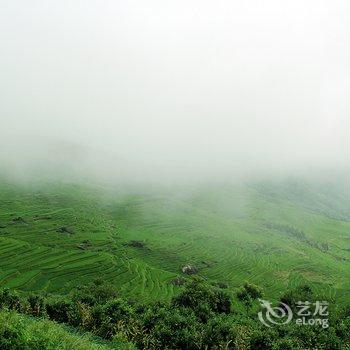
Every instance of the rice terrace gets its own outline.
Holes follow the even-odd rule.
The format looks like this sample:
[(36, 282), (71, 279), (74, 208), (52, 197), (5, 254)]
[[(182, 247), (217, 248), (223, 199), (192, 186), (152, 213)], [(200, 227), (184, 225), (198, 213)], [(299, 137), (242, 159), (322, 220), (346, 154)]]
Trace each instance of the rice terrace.
[[(145, 304), (172, 302), (180, 297), (190, 280), (201, 278), (211, 288), (224, 291), (231, 299), (241, 295), (242, 284), (257, 285), (270, 300), (284, 300), (286, 291), (302, 289), (306, 285), (312, 289), (314, 298), (346, 306), (350, 284), (350, 234), (349, 201), (342, 194), (344, 190), (337, 185), (313, 184), (299, 179), (231, 184), (182, 187), (177, 189), (162, 186), (150, 188), (130, 187), (109, 187), (90, 183), (80, 184), (69, 182), (14, 182), (7, 176), (2, 176), (0, 189), (0, 283), (5, 292), (0, 299), (9, 308), (8, 299), (19, 298), (21, 307), (10, 304), (16, 310), (27, 313), (23, 299), (36, 295), (45, 295), (47, 305), (35, 306), (38, 315), (42, 315), (44, 307), (50, 319), (72, 323), (69, 315), (64, 321), (50, 312), (50, 295), (71, 295), (73, 291), (101, 279), (108, 284), (105, 291), (88, 287), (87, 293), (103, 299), (112, 285), (119, 297)], [(115, 348), (133, 348), (127, 337), (113, 343)], [(245, 313), (243, 305), (254, 299), (239, 298), (243, 304), (237, 303), (233, 308)], [(18, 316), (5, 314), (1, 316), (17, 324)], [(177, 348), (191, 348), (190, 343), (179, 342)], [(6, 290), (16, 290), (18, 297), (11, 296)], [(55, 301), (54, 305), (60, 309), (67, 307)], [(68, 345), (72, 340), (71, 335), (65, 335)], [(253, 301), (252, 310), (258, 309), (258, 303)], [(140, 348), (149, 348), (141, 342)], [(92, 333), (102, 336), (91, 328)], [(93, 345), (87, 337), (87, 344)], [(110, 338), (106, 333), (102, 338)]]
[(0, 1), (0, 350), (350, 350), (350, 99), (350, 0), (276, 1), (140, 0)]
[(180, 288), (171, 282), (179, 277), (188, 278), (188, 274), (181, 271), (188, 264), (195, 266), (197, 274), (214, 283), (223, 283), (230, 291), (247, 281), (262, 286), (271, 298), (278, 298), (280, 292), (309, 282), (321, 296), (345, 301), (350, 287), (350, 226), (347, 215), (347, 203), (339, 203), (336, 191), (333, 198), (326, 197), (321, 188), (312, 188), (306, 183), (294, 181), (278, 184), (248, 184), (244, 186), (226, 185), (192, 189), (188, 188), (187, 194), (165, 189), (137, 194), (113, 193), (107, 188), (69, 184), (38, 186), (15, 185), (3, 178), (1, 182), (1, 209), (0, 224), (1, 260), (1, 286), (26, 291), (62, 292), (99, 276), (117, 285), (123, 295), (147, 301), (154, 300), (169, 300)]

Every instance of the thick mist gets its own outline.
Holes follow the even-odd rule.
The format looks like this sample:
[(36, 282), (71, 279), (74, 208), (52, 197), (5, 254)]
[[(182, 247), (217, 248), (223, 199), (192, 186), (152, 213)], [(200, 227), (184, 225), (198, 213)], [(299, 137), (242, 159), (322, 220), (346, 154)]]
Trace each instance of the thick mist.
[(349, 168), (350, 144), (349, 94), (350, 88), (350, 3), (346, 0), (324, 1), (205, 1), (171, 1), (149, 0), (102, 1), (87, 0), (81, 1), (13, 0), (0, 2), (0, 167), (20, 176), (39, 173), (97, 177), (113, 179), (176, 180), (229, 178), (251, 175), (289, 173), (319, 169), (341, 170)]

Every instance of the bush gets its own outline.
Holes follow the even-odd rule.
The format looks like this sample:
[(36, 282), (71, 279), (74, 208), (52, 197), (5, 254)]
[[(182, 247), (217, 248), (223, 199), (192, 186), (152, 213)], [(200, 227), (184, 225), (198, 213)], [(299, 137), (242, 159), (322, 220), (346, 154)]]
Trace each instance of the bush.
[(134, 310), (129, 303), (122, 299), (119, 298), (108, 301), (104, 306), (97, 306), (93, 308), (92, 313), (93, 318), (95, 319), (94, 324), (94, 328), (99, 336), (110, 339), (114, 336), (119, 332), (121, 327), (125, 332), (126, 330), (125, 324), (130, 323), (134, 314)]
[(251, 349), (258, 350), (267, 350), (272, 349), (273, 345), (273, 337), (271, 333), (267, 331), (257, 330), (255, 330), (252, 335), (250, 341), (250, 345)]
[(278, 340), (273, 344), (273, 350), (301, 350), (303, 349), (294, 338), (286, 337), (286, 338)]
[(66, 323), (75, 326), (79, 325), (80, 321), (77, 306), (73, 301), (65, 297), (60, 297), (56, 296), (49, 298), (46, 302), (46, 313), (50, 319), (62, 323)]
[(5, 289), (0, 291), (0, 308), (5, 308), (21, 312), (24, 312), (26, 308), (26, 304), (24, 300), (14, 291), (7, 289)]
[(116, 287), (110, 283), (106, 282), (101, 279), (97, 279), (93, 281), (93, 282), (76, 288), (72, 291), (71, 296), (74, 301), (83, 303), (91, 306), (104, 304), (109, 300), (114, 299), (118, 297), (118, 293)]
[(311, 287), (307, 285), (302, 285), (293, 290), (289, 291), (282, 296), (280, 300), (281, 302), (286, 304), (292, 308), (293, 310), (297, 310), (297, 305), (296, 307), (298, 301), (309, 301), (311, 302), (314, 298), (314, 296)]
[(243, 287), (238, 290), (237, 295), (238, 299), (250, 305), (252, 301), (262, 297), (263, 295), (262, 289), (253, 284), (246, 282), (243, 286)]
[(175, 307), (184, 307), (192, 309), (199, 318), (200, 320), (204, 321), (209, 317), (211, 312), (218, 313), (230, 313), (231, 309), (231, 302), (230, 298), (227, 293), (219, 289), (214, 287), (207, 284), (203, 280), (196, 278), (186, 285), (185, 289), (177, 296), (172, 300), (172, 305)]
[(223, 346), (229, 343), (233, 347), (236, 337), (236, 328), (234, 323), (230, 319), (225, 316), (219, 315), (211, 319), (210, 319), (205, 328), (204, 335), (204, 343), (210, 348), (221, 345)]
[[(198, 349), (200, 344), (202, 344), (202, 330), (203, 326), (199, 323), (196, 316), (192, 310), (187, 308), (169, 308), (160, 306), (158, 307), (152, 307), (146, 310), (143, 316), (142, 323), (149, 334), (153, 344), (157, 344), (156, 349)], [(141, 339), (138, 345), (142, 348), (147, 348)]]
[[(56, 321), (73, 326), (109, 340), (117, 348), (122, 344), (132, 341), (141, 349), (153, 350), (160, 349), (209, 349), (213, 350), (230, 349), (254, 350), (325, 349), (335, 350), (350, 349), (345, 345), (350, 343), (350, 319), (349, 308), (331, 310), (329, 318), (329, 328), (324, 329), (319, 326), (299, 326), (292, 322), (287, 325), (281, 325), (270, 329), (262, 326), (257, 317), (256, 310), (242, 308), (233, 313), (231, 309), (231, 300), (228, 294), (223, 290), (207, 284), (203, 279), (195, 278), (169, 303), (163, 302), (141, 305), (134, 304), (115, 296), (115, 290), (108, 284), (94, 282), (71, 293), (72, 297), (31, 295), (22, 299), (17, 293), (7, 290), (0, 291), (0, 306), (6, 309), (19, 310), (24, 313), (34, 316), (44, 316)], [(22, 332), (19, 320), (15, 326), (10, 322), (0, 327), (0, 349), (48, 349), (51, 343), (49, 335), (39, 336)], [(312, 290), (307, 286), (302, 286), (297, 289), (286, 293), (283, 300), (293, 305), (300, 300), (312, 300)], [(237, 293), (238, 298), (249, 304), (255, 299), (262, 296), (261, 288), (247, 283)], [(56, 339), (54, 333), (51, 339)]]
[[(67, 329), (48, 320), (35, 320), (18, 314), (12, 311), (0, 311), (0, 350), (52, 350), (56, 349), (65, 350), (107, 350), (112, 347), (97, 342), (97, 340), (87, 335), (70, 333)], [(136, 349), (130, 344), (122, 343), (115, 344), (115, 349), (126, 350)]]
[(27, 297), (28, 305), (28, 314), (38, 317), (44, 315), (46, 310), (45, 309), (45, 301), (43, 297), (38, 295), (31, 295)]

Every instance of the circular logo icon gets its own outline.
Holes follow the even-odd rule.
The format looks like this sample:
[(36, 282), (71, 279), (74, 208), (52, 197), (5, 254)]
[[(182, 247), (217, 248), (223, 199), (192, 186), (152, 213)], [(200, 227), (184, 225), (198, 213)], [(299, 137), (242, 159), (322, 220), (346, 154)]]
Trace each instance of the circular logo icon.
[(293, 314), (291, 309), (288, 305), (284, 303), (280, 303), (280, 306), (273, 307), (270, 302), (265, 300), (259, 299), (260, 304), (265, 309), (258, 313), (259, 320), (267, 327), (271, 327), (271, 325), (281, 325), (288, 324), (292, 320)]

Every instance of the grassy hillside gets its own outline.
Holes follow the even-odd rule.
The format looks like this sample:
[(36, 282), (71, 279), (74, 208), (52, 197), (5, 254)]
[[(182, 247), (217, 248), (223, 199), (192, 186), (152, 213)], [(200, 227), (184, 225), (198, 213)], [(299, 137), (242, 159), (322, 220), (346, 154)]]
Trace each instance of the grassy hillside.
[(66, 184), (52, 184), (43, 186), (15, 185), (3, 178), (0, 182), (0, 285), (25, 291), (46, 290), (52, 292), (63, 292), (97, 277), (102, 277), (116, 284), (124, 296), (146, 301), (150, 300), (169, 299), (181, 288), (170, 283), (177, 276), (187, 277), (180, 271), (183, 266), (190, 264), (198, 268), (200, 274), (211, 281), (225, 283), (231, 291), (246, 280), (262, 286), (268, 299), (277, 298), (282, 290), (293, 288), (306, 282), (310, 283), (318, 294), (344, 301), (350, 289), (350, 214), (347, 197), (337, 188), (321, 186), (311, 186), (305, 182), (257, 183), (239, 186), (229, 185), (168, 189), (153, 189), (113, 190), (103, 187)]
[(79, 334), (71, 329), (47, 320), (40, 320), (21, 315), (13, 311), (6, 311), (2, 310), (0, 313), (0, 348), (4, 350), (18, 350), (22, 349), (41, 350), (107, 350), (111, 349), (130, 350), (134, 348), (118, 343), (108, 345), (103, 343), (90, 335), (86, 334)]

